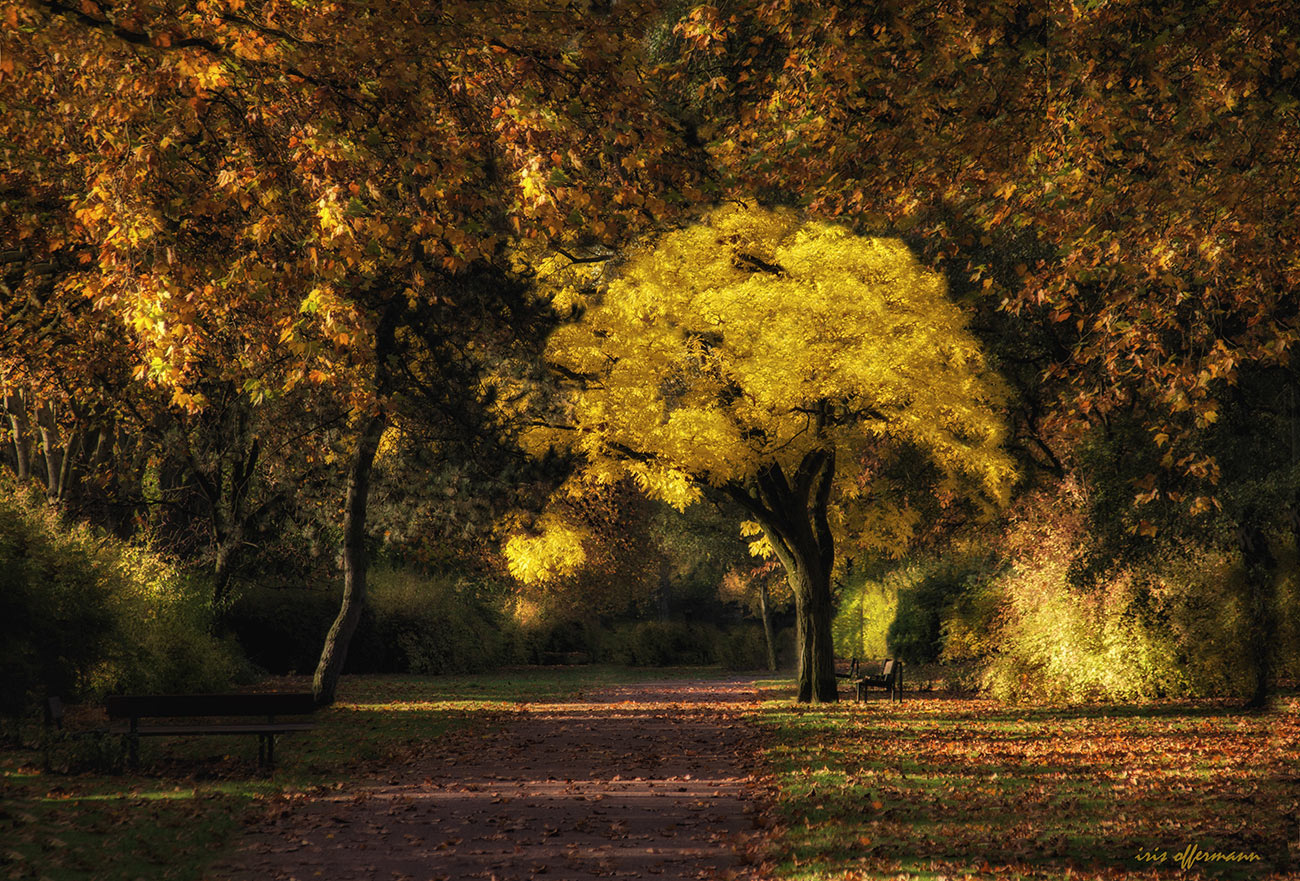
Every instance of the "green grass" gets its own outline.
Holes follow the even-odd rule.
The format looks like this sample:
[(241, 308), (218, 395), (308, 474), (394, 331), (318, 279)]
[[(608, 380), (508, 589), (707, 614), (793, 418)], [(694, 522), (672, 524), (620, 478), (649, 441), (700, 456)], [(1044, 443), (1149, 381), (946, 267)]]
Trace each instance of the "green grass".
[[(884, 697), (827, 708), (800, 707), (788, 701), (789, 682), (770, 682), (755, 721), (765, 730), (765, 758), (775, 792), (772, 856), (780, 879), (1007, 878), (1162, 878), (1194, 873), (1227, 878), (1261, 878), (1284, 869), (1290, 851), (1300, 860), (1295, 820), (1300, 772), (1300, 705), (1293, 699), (1273, 714), (1251, 716), (1220, 705), (1159, 703), (1133, 706), (1009, 707), (991, 701), (924, 695), (892, 707)], [(1174, 861), (1189, 845), (1206, 852), (1258, 854), (1252, 863), (1198, 863), (1186, 873)]]
[[(256, 737), (145, 738), (141, 745), (141, 770), (133, 773), (105, 772), (122, 761), (120, 738), (68, 737), (51, 747), (52, 772), (43, 771), (43, 750), (0, 751), (0, 877), (65, 881), (134, 881), (139, 878), (188, 880), (202, 878), (204, 868), (225, 851), (239, 830), (281, 804), (376, 774), (437, 747), (439, 737), (474, 726), (488, 738), (504, 715), (523, 703), (568, 698), (605, 685), (702, 674), (701, 668), (643, 670), (596, 666), (552, 669), (529, 669), (453, 677), (380, 676), (344, 677), (336, 704), (317, 713), (315, 730), (279, 739), (276, 771), (269, 780), (256, 766)], [(97, 708), (69, 708), (68, 727), (88, 729), (104, 722)], [(266, 680), (259, 690), (308, 690), (311, 683), (302, 677)]]

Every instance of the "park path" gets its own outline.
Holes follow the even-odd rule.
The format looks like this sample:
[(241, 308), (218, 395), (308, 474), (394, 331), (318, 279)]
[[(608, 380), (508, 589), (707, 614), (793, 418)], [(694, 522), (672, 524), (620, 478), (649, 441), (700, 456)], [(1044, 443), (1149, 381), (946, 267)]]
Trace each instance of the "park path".
[(570, 701), (526, 704), (506, 719), (504, 730), (488, 738), (470, 731), (444, 750), (394, 770), (387, 780), (361, 784), (330, 797), (307, 800), (246, 839), (237, 854), (212, 877), (233, 881), (352, 881), (421, 881), (473, 879), (582, 881), (610, 878), (695, 879), (754, 879), (758, 872), (750, 862), (761, 841), (751, 779), (743, 761), (753, 748), (753, 734), (741, 719), (742, 706), (756, 697), (751, 679), (654, 681), (596, 690)]

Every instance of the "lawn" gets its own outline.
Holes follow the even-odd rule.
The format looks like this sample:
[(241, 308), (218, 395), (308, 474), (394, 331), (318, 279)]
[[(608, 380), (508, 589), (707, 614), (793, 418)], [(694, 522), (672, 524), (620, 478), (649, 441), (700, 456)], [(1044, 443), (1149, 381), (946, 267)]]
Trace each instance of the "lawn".
[[(1220, 704), (1176, 703), (1048, 708), (1009, 706), (985, 700), (921, 694), (899, 706), (880, 696), (827, 709), (797, 706), (788, 700), (790, 684), (772, 682), (755, 719), (765, 731), (763, 757), (770, 774), (774, 832), (771, 848), (779, 879), (998, 878), (1170, 878), (1192, 872), (1230, 878), (1287, 877), (1300, 858), (1296, 821), (1300, 784), (1300, 701), (1290, 697), (1272, 714), (1245, 714)], [(1237, 861), (1222, 862), (1211, 854), (1236, 855)]]
[[(199, 879), (207, 865), (224, 852), (239, 829), (300, 798), (383, 772), (419, 751), (438, 748), (440, 735), (473, 726), (490, 738), (500, 716), (526, 702), (559, 699), (598, 686), (678, 675), (700, 675), (701, 670), (641, 670), (596, 666), (506, 671), (481, 675), (441, 677), (389, 676), (343, 677), (337, 704), (316, 714), (317, 729), (281, 740), (276, 771), (270, 779), (258, 771), (256, 737), (145, 738), (141, 746), (142, 765), (139, 773), (105, 773), (105, 767), (120, 761), (120, 738), (71, 737), (51, 750), (53, 772), (43, 771), (44, 757), (40, 750), (0, 752), (0, 878), (130, 881), (137, 879)], [(69, 709), (69, 727), (92, 728), (105, 722), (97, 707)], [(309, 690), (307, 677), (284, 677), (261, 682), (257, 690)]]

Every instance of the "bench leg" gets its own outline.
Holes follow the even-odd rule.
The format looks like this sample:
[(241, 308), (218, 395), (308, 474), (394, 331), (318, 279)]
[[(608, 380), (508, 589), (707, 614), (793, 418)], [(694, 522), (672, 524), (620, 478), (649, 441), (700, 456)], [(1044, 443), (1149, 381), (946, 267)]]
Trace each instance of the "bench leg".
[(274, 741), (275, 735), (271, 733), (259, 734), (259, 746), (258, 759), (259, 767), (268, 770), (273, 770), (274, 766)]
[(127, 742), (128, 760), (128, 767), (132, 770), (138, 769), (139, 765), (139, 737), (135, 735), (129, 734), (124, 736)]

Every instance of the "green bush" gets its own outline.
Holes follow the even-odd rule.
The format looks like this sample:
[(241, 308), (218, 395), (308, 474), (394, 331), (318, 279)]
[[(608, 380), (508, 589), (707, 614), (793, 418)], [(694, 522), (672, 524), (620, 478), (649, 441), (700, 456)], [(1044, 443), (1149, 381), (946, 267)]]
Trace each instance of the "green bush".
[(392, 671), (426, 674), (476, 672), (503, 663), (506, 644), (502, 631), (502, 616), (453, 579), (447, 577), (433, 578), (422, 577), (408, 570), (378, 569), (373, 573), (371, 582), (376, 636), (388, 652)]
[(728, 630), (718, 641), (716, 652), (717, 660), (724, 669), (732, 671), (767, 670), (768, 665), (767, 648), (762, 626), (754, 624), (745, 624)]
[[(254, 588), (243, 590), (232, 604), (225, 617), (226, 625), (235, 633), (249, 660), (260, 668), (274, 674), (309, 674), (316, 668), (327, 631), (338, 611), (340, 599), (339, 592), (331, 590), (291, 588)], [(373, 616), (365, 615), (352, 644), (364, 645), (366, 630), (373, 630)], [(347, 662), (350, 669), (357, 663), (357, 656), (363, 654), (350, 648)]]
[(610, 646), (606, 650), (609, 660), (620, 664), (651, 667), (682, 665), (708, 665), (716, 662), (715, 646), (718, 641), (718, 630), (712, 626), (678, 621), (642, 621), (617, 627), (611, 635)]
[[(376, 567), (369, 574), (369, 601), (349, 646), (345, 670), (349, 673), (404, 673), (437, 674), (484, 670), (509, 660), (500, 614), (454, 578), (424, 576), (410, 570)], [(244, 591), (226, 617), (252, 663), (274, 673), (311, 673), (315, 668), (326, 635), (338, 611), (340, 593), (335, 590), (270, 588)]]
[(117, 690), (180, 691), (222, 688), (247, 669), (234, 644), (212, 637), (207, 587), (155, 554), (83, 525), (64, 524), (42, 499), (5, 481), (0, 487), (0, 655), (0, 713), (17, 716), (45, 694), (58, 694), (67, 699), (93, 699)]
[(844, 657), (871, 658), (898, 657), (910, 664), (932, 663), (944, 655), (945, 625), (967, 601), (966, 596), (986, 580), (984, 572), (986, 562), (982, 556), (957, 552), (940, 557), (906, 562), (887, 570), (861, 573), (848, 581), (841, 593), (839, 608), (833, 623), (833, 634), (837, 656)]

